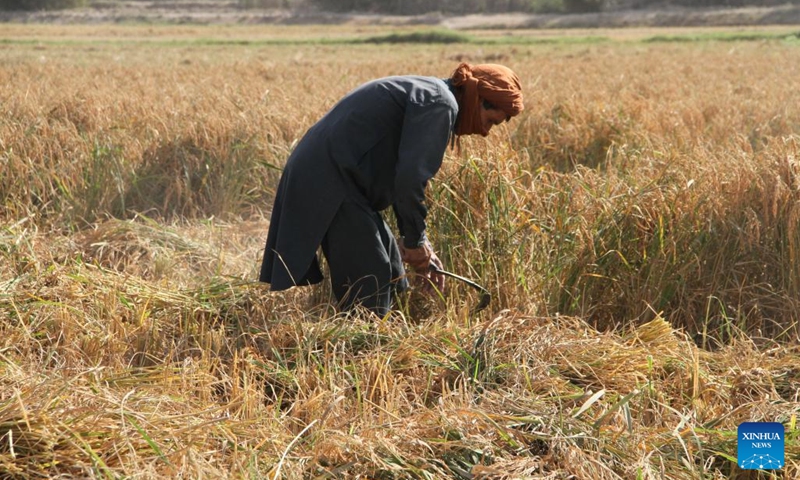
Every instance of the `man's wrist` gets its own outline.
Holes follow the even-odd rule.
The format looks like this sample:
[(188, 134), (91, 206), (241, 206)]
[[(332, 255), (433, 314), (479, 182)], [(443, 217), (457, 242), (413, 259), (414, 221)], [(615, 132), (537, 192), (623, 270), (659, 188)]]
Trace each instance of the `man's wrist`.
[(416, 238), (407, 236), (401, 238), (404, 247), (408, 249), (414, 249), (423, 247), (428, 241), (427, 237), (424, 231)]

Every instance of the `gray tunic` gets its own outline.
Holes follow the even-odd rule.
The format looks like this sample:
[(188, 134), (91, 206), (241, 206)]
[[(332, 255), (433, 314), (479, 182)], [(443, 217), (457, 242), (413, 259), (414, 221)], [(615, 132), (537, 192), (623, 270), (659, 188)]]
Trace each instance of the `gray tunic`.
[(378, 212), (393, 206), (399, 230), (407, 247), (419, 247), (425, 240), (425, 219), (428, 212), (423, 200), (427, 183), (439, 169), (458, 114), (458, 106), (448, 81), (432, 77), (412, 76), (396, 76), (375, 80), (360, 86), (342, 99), (306, 133), (287, 160), (276, 194), (260, 277), (261, 281), (271, 283), (272, 290), (282, 290), (292, 286), (316, 283), (322, 279), (316, 253), (331, 221), (344, 200), (355, 202)]

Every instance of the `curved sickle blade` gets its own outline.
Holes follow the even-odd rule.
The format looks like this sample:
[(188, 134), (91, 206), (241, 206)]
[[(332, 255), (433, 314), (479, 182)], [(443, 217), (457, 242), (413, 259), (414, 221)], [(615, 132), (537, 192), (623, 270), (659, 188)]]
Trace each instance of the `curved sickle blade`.
[(474, 314), (488, 307), (491, 301), (491, 294), (487, 289), (471, 280), (456, 274), (443, 270), (434, 264), (430, 264), (429, 268), (433, 272), (444, 275), (462, 282), (477, 290), (480, 294), (480, 299), (474, 310)]

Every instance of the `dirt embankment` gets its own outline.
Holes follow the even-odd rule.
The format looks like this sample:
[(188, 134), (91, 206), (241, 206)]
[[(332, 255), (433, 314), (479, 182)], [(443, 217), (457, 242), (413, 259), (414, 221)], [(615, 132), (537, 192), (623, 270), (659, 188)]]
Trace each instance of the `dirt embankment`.
[(59, 11), (23, 12), (0, 12), (0, 22), (81, 24), (110, 23), (241, 24), (344, 24), (367, 25), (426, 25), (457, 29), (506, 28), (591, 28), (772, 25), (800, 25), (800, 6), (756, 7), (708, 9), (675, 8), (564, 15), (540, 14), (511, 14), (448, 16), (440, 14), (412, 16), (394, 16), (363, 14), (342, 14), (308, 11), (241, 9), (235, 1), (215, 0), (199, 0), (166, 2), (151, 0), (129, 0), (115, 3), (95, 3), (91, 7)]

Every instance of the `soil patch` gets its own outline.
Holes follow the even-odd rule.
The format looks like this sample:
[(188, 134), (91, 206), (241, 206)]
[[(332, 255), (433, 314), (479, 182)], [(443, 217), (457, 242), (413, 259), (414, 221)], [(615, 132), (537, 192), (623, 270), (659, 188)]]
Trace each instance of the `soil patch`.
[(0, 12), (0, 22), (17, 23), (93, 24), (98, 23), (243, 24), (274, 24), (278, 25), (321, 24), (383, 25), (391, 26), (426, 25), (463, 30), (472, 29), (532, 29), (651, 27), (728, 26), (800, 25), (800, 6), (754, 7), (711, 9), (674, 8), (563, 15), (506, 14), (449, 16), (438, 14), (407, 16), (396, 16), (350, 13), (346, 14), (312, 11), (242, 9), (236, 2), (221, 0), (200, 0), (165, 2), (150, 0), (130, 0), (111, 3), (96, 3), (90, 7), (67, 10), (31, 12)]

